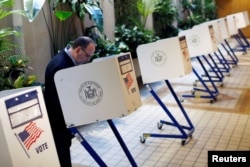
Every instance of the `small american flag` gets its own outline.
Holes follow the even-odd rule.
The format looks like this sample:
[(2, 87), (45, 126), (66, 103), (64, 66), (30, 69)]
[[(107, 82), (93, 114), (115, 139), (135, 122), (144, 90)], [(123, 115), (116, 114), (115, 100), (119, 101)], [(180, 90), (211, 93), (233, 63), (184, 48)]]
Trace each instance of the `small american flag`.
[(18, 135), (21, 140), (27, 149), (28, 151), (29, 149), (34, 142), (36, 142), (36, 141), (40, 136), (43, 131), (44, 130), (42, 130), (36, 126), (36, 123), (32, 122), (31, 122), (25, 127), (24, 131), (20, 132)]
[(130, 74), (129, 72), (126, 76), (126, 78), (124, 78), (124, 79), (127, 89), (129, 89), (131, 85), (132, 85), (134, 80), (133, 79), (131, 75)]

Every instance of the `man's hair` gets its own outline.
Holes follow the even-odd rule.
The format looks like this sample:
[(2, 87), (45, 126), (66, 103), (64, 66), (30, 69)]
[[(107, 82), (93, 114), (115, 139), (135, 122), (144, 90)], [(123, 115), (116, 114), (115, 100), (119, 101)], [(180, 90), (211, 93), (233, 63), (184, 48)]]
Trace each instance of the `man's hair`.
[(95, 44), (94, 43), (94, 42), (91, 38), (84, 36), (80, 36), (82, 37), (78, 37), (74, 42), (73, 40), (72, 47), (74, 49), (80, 46), (85, 48), (91, 43)]

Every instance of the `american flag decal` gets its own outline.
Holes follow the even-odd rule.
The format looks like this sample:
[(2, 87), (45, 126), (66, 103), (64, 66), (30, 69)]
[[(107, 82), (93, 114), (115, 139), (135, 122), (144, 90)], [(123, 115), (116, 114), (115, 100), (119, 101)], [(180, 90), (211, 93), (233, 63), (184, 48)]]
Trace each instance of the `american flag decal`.
[(40, 136), (43, 131), (44, 130), (42, 130), (36, 126), (36, 123), (32, 122), (31, 122), (25, 127), (24, 131), (20, 132), (18, 135), (21, 140), (27, 149), (28, 151), (29, 149), (33, 143), (37, 142), (36, 141)]
[(126, 78), (124, 78), (124, 80), (127, 88), (128, 90), (133, 83), (133, 79), (131, 75), (130, 74), (129, 72), (126, 76)]

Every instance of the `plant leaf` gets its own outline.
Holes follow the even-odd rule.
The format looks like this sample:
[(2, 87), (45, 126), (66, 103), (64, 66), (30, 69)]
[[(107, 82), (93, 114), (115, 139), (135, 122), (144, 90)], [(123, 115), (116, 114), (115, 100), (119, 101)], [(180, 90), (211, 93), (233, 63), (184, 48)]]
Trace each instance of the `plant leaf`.
[(45, 2), (45, 0), (24, 0), (23, 5), (24, 3), (24, 8), (26, 15), (26, 16), (30, 22), (32, 22), (38, 14), (42, 8)]
[(9, 11), (5, 11), (0, 9), (0, 19), (1, 19), (9, 15), (14, 14), (20, 14), (24, 16), (25, 16), (25, 12), (22, 10), (17, 10)]
[(3, 7), (1, 6), (6, 7), (12, 7), (14, 4), (14, 0), (1, 0), (0, 3), (0, 7)]
[(66, 11), (56, 11), (55, 13), (56, 19), (57, 17), (60, 21), (64, 21), (68, 19), (73, 13), (74, 12)]
[(14, 82), (13, 86), (15, 87), (13, 88), (19, 88), (23, 87), (25, 80), (25, 76), (24, 75), (20, 75)]
[(93, 20), (96, 24), (96, 25), (101, 33), (102, 31), (103, 33), (103, 15), (101, 9), (94, 5), (91, 5), (87, 4), (86, 3), (85, 8)]
[(25, 86), (29, 86), (33, 84), (37, 79), (37, 76), (35, 75), (29, 75), (26, 80)]

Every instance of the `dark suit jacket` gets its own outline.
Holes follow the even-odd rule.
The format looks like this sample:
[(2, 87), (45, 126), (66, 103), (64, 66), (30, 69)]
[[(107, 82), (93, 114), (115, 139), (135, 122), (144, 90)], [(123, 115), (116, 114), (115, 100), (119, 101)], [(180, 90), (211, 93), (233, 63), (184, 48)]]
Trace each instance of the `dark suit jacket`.
[(56, 72), (62, 69), (63, 69), (75, 66), (74, 63), (71, 58), (67, 55), (65, 51), (63, 50), (51, 59), (51, 60), (47, 66), (45, 74), (45, 91), (44, 96), (45, 94), (45, 101), (48, 114), (52, 130), (54, 135), (63, 131), (66, 129), (65, 122), (60, 104), (54, 80), (54, 76)]

